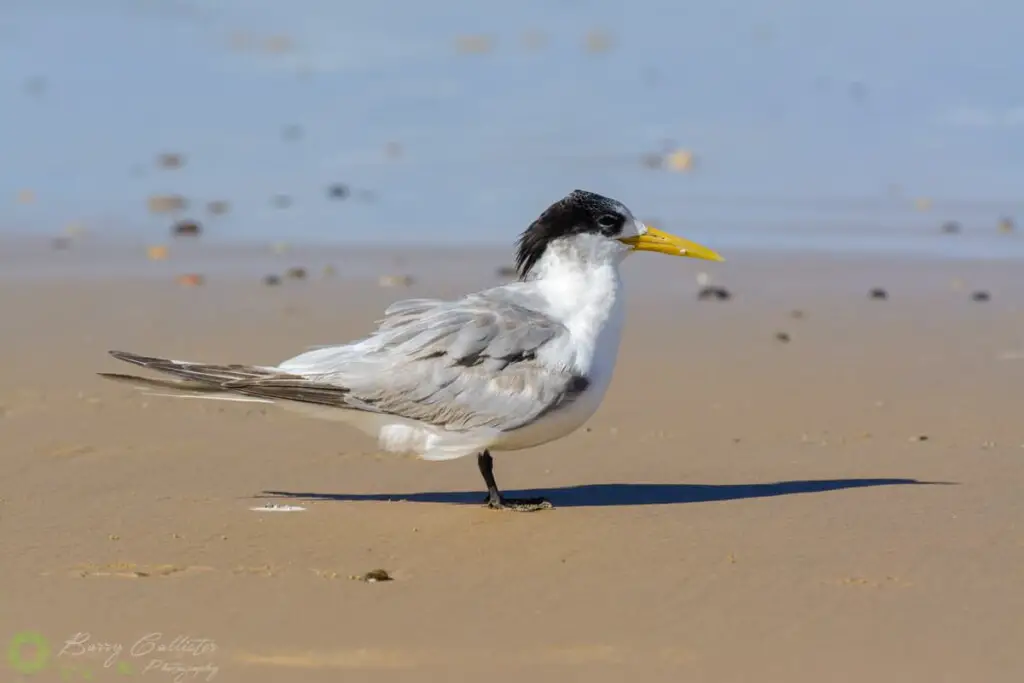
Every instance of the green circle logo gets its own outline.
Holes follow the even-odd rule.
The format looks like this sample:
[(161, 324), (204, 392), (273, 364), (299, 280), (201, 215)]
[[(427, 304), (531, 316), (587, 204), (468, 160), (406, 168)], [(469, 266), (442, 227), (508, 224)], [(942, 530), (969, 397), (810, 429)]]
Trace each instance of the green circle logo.
[[(22, 632), (13, 636), (8, 648), (8, 659), (12, 667), (21, 674), (34, 674), (45, 668), (48, 663), (50, 652), (49, 642), (40, 634), (35, 632)], [(35, 650), (34, 656), (26, 657), (23, 653), (25, 646), (34, 646)]]

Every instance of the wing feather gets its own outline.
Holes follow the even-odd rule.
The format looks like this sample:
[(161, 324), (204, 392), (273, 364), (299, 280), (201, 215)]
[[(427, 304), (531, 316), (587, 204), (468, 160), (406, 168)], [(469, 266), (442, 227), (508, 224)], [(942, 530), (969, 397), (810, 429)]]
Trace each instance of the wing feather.
[(111, 351), (116, 358), (175, 376), (184, 382), (206, 384), (223, 391), (251, 396), (391, 414), (452, 430), (487, 428), (505, 431), (521, 427), (544, 413), (575, 398), (586, 386), (586, 381), (573, 372), (568, 358), (559, 363), (546, 349), (568, 347), (568, 330), (558, 321), (538, 310), (539, 306), (506, 287), (480, 293), (455, 302), (415, 298), (391, 304), (373, 335), (353, 344), (312, 349), (274, 367), (191, 363)]
[(453, 429), (489, 428), (507, 430), (522, 426), (547, 411), (575, 397), (583, 387), (568, 363), (555, 363), (543, 353), (549, 345), (567, 341), (569, 332), (560, 322), (524, 302), (514, 300), (501, 287), (453, 303), (421, 299), (393, 304), (375, 333), (357, 344), (341, 347), (313, 356), (300, 356), (281, 365), (282, 369), (347, 387), (350, 395), (377, 410)]

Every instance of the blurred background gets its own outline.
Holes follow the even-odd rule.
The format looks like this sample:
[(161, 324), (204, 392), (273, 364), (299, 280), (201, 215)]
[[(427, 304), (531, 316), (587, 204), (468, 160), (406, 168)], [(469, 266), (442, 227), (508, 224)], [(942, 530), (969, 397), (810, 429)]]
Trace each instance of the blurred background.
[[(124, 681), (132, 669), (158, 681), (486, 681), (883, 683), (1024, 680), (1024, 495), (1024, 277), (1024, 3), (1019, 0), (365, 0), (0, 0), (0, 416), (1, 644), (7, 681)], [(94, 375), (137, 371), (106, 354), (109, 348), (210, 363), (273, 364), (315, 346), (362, 340), (393, 301), (418, 297), (451, 299), (514, 279), (513, 241), (543, 209), (577, 187), (620, 199), (641, 219), (722, 252), (726, 263), (638, 256), (623, 264), (627, 318), (614, 379), (598, 413), (571, 438), (497, 458), (498, 480), (512, 495), (549, 496), (556, 511), (514, 520), (477, 509), (483, 483), (471, 458), (443, 465), (390, 456), (346, 425), (257, 404), (172, 400)], [(133, 656), (148, 634), (166, 635), (152, 661)], [(193, 657), (177, 638), (210, 639), (217, 652)], [(96, 652), (61, 657), (84, 633)]]
[(306, 0), (4, 0), (0, 13), (0, 150), (0, 236), (42, 237), (61, 247), (95, 236), (156, 243), (174, 233), (202, 232), (204, 242), (507, 244), (545, 205), (577, 187), (615, 196), (652, 221), (719, 248), (878, 250), (951, 256), (1016, 257), (1024, 253), (1013, 233), (1024, 203), (1024, 51), (1021, 46), (1024, 5), (1008, 1), (918, 0), (676, 2), (667, 0), (521, 0), (517, 3)]

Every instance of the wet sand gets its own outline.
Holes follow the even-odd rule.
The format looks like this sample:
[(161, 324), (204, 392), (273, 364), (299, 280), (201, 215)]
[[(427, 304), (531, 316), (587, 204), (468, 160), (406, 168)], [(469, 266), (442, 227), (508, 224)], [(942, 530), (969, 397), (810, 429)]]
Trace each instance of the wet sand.
[[(499, 486), (549, 496), (557, 509), (525, 515), (480, 508), (482, 482), (472, 459), (437, 464), (377, 454), (374, 442), (342, 426), (263, 407), (154, 398), (95, 376), (96, 371), (126, 371), (106, 349), (224, 362), (275, 362), (311, 345), (359, 337), (396, 297), (448, 295), (498, 282), (490, 273), (502, 260), (449, 259), (436, 276), (430, 254), (405, 253), (401, 270), (421, 277), (411, 288), (378, 288), (370, 267), (324, 279), (312, 265), (309, 280), (265, 288), (254, 270), (210, 271), (204, 287), (179, 288), (169, 274), (191, 268), (179, 259), (152, 265), (158, 276), (111, 268), (85, 275), (5, 278), (0, 294), (4, 320), (0, 390), (0, 520), (5, 552), (0, 635), (38, 633), (50, 643), (50, 663), (33, 681), (92, 671), (94, 681), (123, 680), (150, 667), (143, 680), (174, 680), (173, 661), (192, 668), (182, 680), (248, 681), (623, 681), (1011, 681), (1024, 674), (1024, 501), (1024, 437), (1019, 407), (1024, 370), (1024, 318), (1018, 265), (737, 254), (720, 267), (647, 256), (628, 262), (629, 322), (614, 383), (604, 404), (587, 428), (558, 443), (495, 458)], [(705, 269), (736, 295), (728, 302), (697, 302), (694, 273)], [(320, 252), (323, 261), (369, 263), (356, 252)], [(395, 580), (368, 584), (348, 577), (384, 568)], [(86, 653), (82, 635), (123, 649)], [(304, 506), (301, 512), (254, 512), (266, 503)], [(889, 301), (868, 300), (873, 285), (889, 288)], [(991, 291), (991, 302), (970, 301), (975, 288)], [(26, 644), (23, 666), (36, 656)]]

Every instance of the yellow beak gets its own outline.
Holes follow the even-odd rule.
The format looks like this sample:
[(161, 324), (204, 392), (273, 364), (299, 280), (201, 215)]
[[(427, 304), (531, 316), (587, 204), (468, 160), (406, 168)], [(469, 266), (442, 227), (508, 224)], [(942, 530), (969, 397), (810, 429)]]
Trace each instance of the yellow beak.
[(670, 255), (696, 258), (714, 261), (724, 261), (724, 258), (714, 251), (708, 248), (685, 239), (662, 231), (647, 225), (647, 232), (643, 235), (620, 238), (621, 242), (630, 246), (639, 251), (651, 251)]

